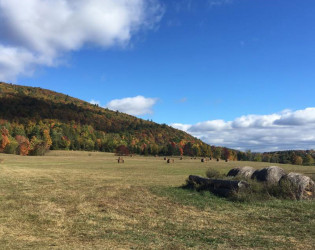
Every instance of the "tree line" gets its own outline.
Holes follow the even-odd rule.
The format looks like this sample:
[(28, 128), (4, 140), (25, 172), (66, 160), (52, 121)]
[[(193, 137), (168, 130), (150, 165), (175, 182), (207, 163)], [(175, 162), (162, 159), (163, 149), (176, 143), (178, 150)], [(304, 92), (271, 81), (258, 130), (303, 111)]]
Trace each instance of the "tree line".
[(272, 163), (288, 164), (299, 165), (314, 165), (315, 163), (315, 151), (313, 150), (289, 150), (285, 151), (279, 151), (271, 152), (259, 153), (255, 153), (250, 151), (242, 152), (238, 152), (238, 160), (245, 161), (267, 162)]

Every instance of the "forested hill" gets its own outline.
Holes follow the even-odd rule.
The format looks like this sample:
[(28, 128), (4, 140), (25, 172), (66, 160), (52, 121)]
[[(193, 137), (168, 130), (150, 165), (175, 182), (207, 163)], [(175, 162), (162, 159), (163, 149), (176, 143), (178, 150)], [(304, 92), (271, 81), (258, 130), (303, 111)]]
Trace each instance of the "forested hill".
[[(72, 97), (45, 89), (15, 85), (0, 82), (0, 152), (24, 154), (41, 154), (46, 149), (92, 150), (114, 152), (119, 148), (130, 153), (172, 155), (179, 155), (210, 156), (214, 153), (220, 154), (224, 149), (217, 147), (212, 147), (184, 132), (163, 124), (159, 124), (122, 113), (109, 110)], [(230, 150), (224, 154), (229, 158), (236, 158), (236, 152)]]

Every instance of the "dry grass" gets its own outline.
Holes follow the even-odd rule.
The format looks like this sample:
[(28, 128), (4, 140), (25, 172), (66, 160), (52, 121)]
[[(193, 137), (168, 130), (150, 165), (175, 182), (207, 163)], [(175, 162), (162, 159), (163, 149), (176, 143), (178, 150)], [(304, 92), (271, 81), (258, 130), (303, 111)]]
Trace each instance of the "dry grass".
[[(23, 157), (11, 155), (0, 155), (5, 161), (0, 167), (0, 249), (114, 249), (126, 249), (135, 248), (156, 249), (217, 248), (221, 249), (238, 248), (301, 248), (310, 249), (314, 246), (315, 222), (315, 202), (301, 202), (273, 200), (268, 202), (244, 203), (234, 203), (207, 193), (196, 193), (178, 188), (182, 185), (189, 174), (204, 175), (209, 166), (223, 173), (236, 166), (249, 165), (258, 168), (265, 167), (266, 163), (230, 162), (219, 162), (213, 161), (205, 163), (187, 158), (170, 165), (165, 162), (162, 157), (125, 157), (125, 164), (118, 164), (115, 155), (100, 153), (54, 151), (43, 157)], [(307, 173), (315, 173), (315, 167), (306, 167), (287, 165), (281, 165), (288, 171), (295, 171)]]

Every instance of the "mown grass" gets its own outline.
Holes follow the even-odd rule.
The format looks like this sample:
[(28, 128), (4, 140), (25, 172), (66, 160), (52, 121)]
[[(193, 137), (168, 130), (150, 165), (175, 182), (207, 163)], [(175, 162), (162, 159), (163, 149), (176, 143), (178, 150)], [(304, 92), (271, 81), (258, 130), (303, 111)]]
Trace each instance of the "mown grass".
[[(117, 164), (115, 155), (102, 153), (54, 151), (43, 157), (23, 157), (11, 155), (0, 155), (4, 162), (0, 164), (0, 249), (135, 249), (185, 249), (189, 248), (202, 249), (217, 248), (221, 249), (238, 248), (253, 248), (312, 249), (315, 243), (315, 202), (276, 200), (245, 202), (233, 202), (213, 195), (208, 192), (195, 192), (181, 188), (189, 174), (204, 175), (210, 166), (223, 174), (233, 167), (248, 165), (259, 168), (269, 165), (264, 163), (234, 162), (211, 162), (205, 163), (187, 158), (181, 161), (177, 158), (174, 164), (166, 164), (162, 157), (125, 157), (125, 164)], [(286, 165), (281, 165), (288, 171), (296, 171), (304, 173), (315, 173), (315, 168)]]

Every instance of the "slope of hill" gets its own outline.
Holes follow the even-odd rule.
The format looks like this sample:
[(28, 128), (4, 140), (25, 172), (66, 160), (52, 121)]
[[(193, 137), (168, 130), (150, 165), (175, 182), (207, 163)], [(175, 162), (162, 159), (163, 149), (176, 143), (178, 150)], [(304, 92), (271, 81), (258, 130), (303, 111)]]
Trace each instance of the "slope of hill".
[[(142, 154), (181, 155), (210, 156), (216, 152), (221, 154), (222, 149), (208, 145), (184, 132), (163, 124), (159, 124), (141, 119), (122, 113), (109, 110), (63, 94), (44, 89), (10, 84), (0, 82), (0, 152), (27, 154), (41, 154), (47, 149), (94, 150), (112, 152), (120, 146), (120, 150)], [(236, 155), (234, 151), (229, 151), (229, 157), (234, 159)]]

